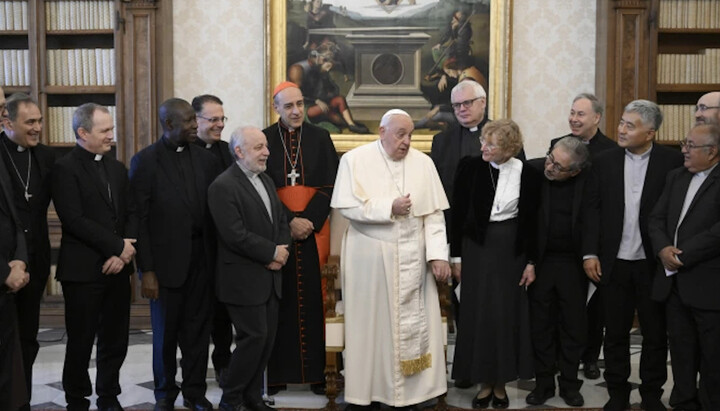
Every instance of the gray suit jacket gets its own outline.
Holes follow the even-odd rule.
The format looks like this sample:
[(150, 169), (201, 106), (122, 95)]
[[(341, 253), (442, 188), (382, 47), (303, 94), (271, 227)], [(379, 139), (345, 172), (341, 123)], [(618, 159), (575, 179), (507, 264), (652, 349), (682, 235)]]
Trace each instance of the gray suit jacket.
[(217, 228), (218, 238), (218, 247), (216, 273), (216, 294), (220, 302), (238, 305), (259, 305), (268, 301), (273, 291), (281, 298), (281, 271), (271, 271), (265, 266), (273, 261), (276, 245), (289, 244), (291, 239), (287, 219), (271, 178), (264, 173), (259, 175), (271, 201), (272, 221), (259, 194), (243, 171), (236, 165), (232, 165), (219, 176), (210, 186), (208, 193), (208, 201), (210, 212)]

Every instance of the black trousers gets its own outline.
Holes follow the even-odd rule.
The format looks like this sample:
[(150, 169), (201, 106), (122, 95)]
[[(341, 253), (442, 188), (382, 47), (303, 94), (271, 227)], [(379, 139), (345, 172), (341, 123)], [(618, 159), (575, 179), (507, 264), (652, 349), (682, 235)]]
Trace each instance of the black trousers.
[(8, 293), (8, 289), (4, 284), (0, 284), (0, 410), (15, 410), (29, 402), (23, 369), (18, 332), (17, 315), (15, 300), (16, 294)]
[(536, 387), (543, 389), (554, 389), (554, 365), (558, 365), (560, 372), (558, 379), (561, 391), (578, 391), (583, 382), (576, 377), (587, 334), (586, 327), (585, 303), (587, 291), (587, 282), (580, 259), (572, 254), (548, 254), (537, 268), (537, 279), (528, 290), (533, 348), (536, 379)]
[[(680, 408), (688, 410), (720, 410), (720, 311), (714, 310), (705, 310), (692, 307), (683, 302), (678, 294), (677, 289), (674, 285), (666, 305), (671, 358), (674, 384), (670, 398), (670, 405), (675, 408)], [(696, 385), (698, 373), (700, 374), (700, 393)]]
[(128, 275), (105, 275), (101, 281), (87, 283), (62, 281), (65, 304), (65, 319), (67, 335), (67, 342), (62, 383), (69, 409), (87, 410), (90, 401), (85, 398), (92, 394), (92, 387), (88, 370), (93, 345), (97, 335), (97, 348), (96, 361), (97, 369), (96, 382), (97, 402), (98, 406), (105, 406), (114, 403), (121, 391), (119, 380), (119, 372), (127, 353), (129, 324), (130, 300), (130, 287)]
[[(167, 398), (171, 404), (181, 390), (185, 399), (195, 400), (205, 397), (207, 386), (206, 380), (212, 309), (211, 273), (207, 273), (203, 252), (202, 238), (193, 242), (193, 256), (186, 281), (181, 287), (176, 288), (160, 287), (158, 300), (154, 303), (151, 311), (153, 327), (153, 345), (154, 357), (160, 353), (161, 360), (153, 359), (153, 364), (156, 399)], [(181, 353), (182, 380), (181, 388), (177, 386), (175, 379), (177, 371), (177, 350), (179, 346)]]
[(216, 300), (213, 292), (214, 307), (211, 336), (214, 347), (211, 357), (215, 371), (217, 372), (228, 367), (232, 354), (230, 350), (233, 338), (233, 334), (232, 323), (226, 308), (224, 304)]
[(49, 275), (49, 262), (44, 260), (50, 257), (41, 257), (30, 254), (29, 259), (28, 272), (30, 272), (30, 282), (24, 287), (16, 293), (16, 303), (18, 310), (18, 328), (20, 343), (22, 350), (22, 357), (25, 373), (25, 379), (29, 399), (32, 395), (32, 371), (33, 365), (39, 351), (39, 345), (37, 338), (39, 327), (40, 303), (44, 294), (45, 289)]
[(667, 340), (664, 305), (650, 299), (652, 279), (653, 274), (647, 260), (629, 261), (617, 259), (614, 264), (612, 276), (607, 284), (603, 286), (603, 297), (605, 312), (606, 328), (604, 354), (606, 369), (604, 375), (610, 397), (621, 402), (628, 402), (631, 386), (628, 380), (631, 372), (630, 355), (630, 333), (636, 308), (643, 338), (640, 365), (641, 384), (639, 390), (643, 400), (660, 399), (663, 391), (662, 387), (667, 377)]
[(586, 307), (587, 317), (587, 339), (585, 349), (582, 356), (582, 362), (586, 364), (598, 361), (603, 342), (605, 322), (604, 313), (604, 306), (602, 298), (602, 291), (603, 287), (598, 287), (592, 296)]
[(236, 347), (233, 352), (230, 364), (225, 376), (225, 380), (220, 382), (223, 390), (222, 401), (229, 404), (239, 404), (244, 402), (255, 403), (262, 401), (262, 389), (263, 373), (267, 365), (273, 347), (276, 334), (279, 314), (279, 300), (273, 291), (266, 304), (251, 306), (243, 306), (227, 304), (227, 309), (236, 331)]

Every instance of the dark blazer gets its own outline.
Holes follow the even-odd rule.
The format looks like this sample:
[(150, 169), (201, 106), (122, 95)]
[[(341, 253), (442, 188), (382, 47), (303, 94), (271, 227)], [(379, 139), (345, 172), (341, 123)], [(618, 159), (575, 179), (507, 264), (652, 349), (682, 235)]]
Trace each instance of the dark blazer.
[(213, 144), (213, 146), (209, 149), (206, 148), (206, 143), (199, 138), (195, 140), (195, 144), (215, 155), (219, 165), (219, 168), (221, 171), (226, 169), (235, 162), (229, 150), (229, 145), (226, 141), (221, 140)]
[[(12, 201), (12, 192), (10, 178), (8, 174), (4, 172), (5, 168), (4, 158), (0, 156), (0, 194), (5, 198), (0, 200), (0, 233), (2, 233), (2, 238), (0, 238), (0, 297), (5, 296), (8, 290), (5, 282), (10, 272), (9, 262), (15, 260), (21, 260), (28, 263), (27, 246), (22, 228), (14, 205)], [(0, 344), (0, 348), (4, 347), (5, 339)], [(4, 311), (0, 309), (0, 314)]]
[[(462, 237), (467, 236), (478, 244), (483, 244), (494, 198), (494, 191), (490, 175), (489, 164), (480, 157), (466, 157), (461, 160), (456, 173), (454, 195), (452, 202), (454, 208), (451, 224), (451, 257), (461, 257)], [(525, 164), (522, 169), (518, 216), (518, 232), (516, 236), (516, 254), (526, 253), (528, 260), (535, 260), (537, 256), (537, 251), (535, 242), (537, 225), (537, 210), (542, 176), (536, 169)]]
[[(138, 153), (131, 159), (130, 176), (131, 187), (138, 212), (139, 223), (136, 261), (141, 272), (152, 271), (156, 273), (160, 286), (172, 288), (181, 287), (184, 283), (190, 266), (192, 246), (192, 207), (170, 152), (162, 138)], [(204, 231), (203, 236), (208, 267), (212, 270), (215, 236), (210, 217), (207, 208), (207, 188), (219, 172), (216, 158), (204, 149), (194, 144), (188, 144), (186, 149), (190, 150), (194, 175), (194, 180), (202, 215), (197, 217), (202, 218)]]
[[(15, 192), (8, 199), (14, 201), (17, 212), (28, 215), (29, 226), (25, 227), (29, 232), (26, 237), (28, 252), (32, 257), (29, 270), (36, 275), (48, 276), (50, 271), (50, 247), (47, 212), (51, 197), (51, 171), (56, 158), (53, 149), (40, 143), (31, 149), (34, 157), (32, 173), (38, 173), (40, 181), (33, 191), (29, 202), (24, 201), (23, 193)], [(3, 148), (0, 153), (4, 161), (8, 162), (7, 154)], [(0, 131), (0, 138), (10, 140), (4, 133)], [(9, 164), (5, 164), (4, 170), (8, 169)]]
[[(666, 276), (663, 267), (659, 264), (653, 287), (652, 298), (663, 301), (668, 297), (671, 290), (674, 276), (681, 301), (686, 305), (704, 310), (720, 310), (720, 300), (717, 296), (717, 292), (720, 288), (720, 167), (716, 166), (698, 190), (677, 232), (677, 246), (682, 252), (679, 257), (683, 264), (678, 273), (671, 277)], [(668, 174), (666, 186), (650, 217), (649, 230), (655, 255), (668, 245), (673, 245), (675, 232), (689, 184), (693, 175), (685, 167), (674, 170)]]
[(216, 292), (219, 301), (236, 305), (259, 305), (267, 302), (273, 291), (280, 299), (282, 287), (281, 270), (275, 271), (268, 270), (265, 266), (273, 261), (276, 245), (289, 244), (291, 239), (287, 219), (271, 178), (262, 172), (259, 176), (270, 198), (272, 214), (272, 221), (260, 196), (248, 178), (239, 166), (232, 166), (226, 170), (213, 182), (208, 191), (208, 201), (211, 214), (217, 227), (218, 237)]
[[(584, 169), (577, 175), (571, 178), (573, 186), (572, 226), (571, 230), (572, 234), (573, 246), (578, 257), (582, 257), (582, 217), (583, 213), (582, 206), (582, 201), (585, 188), (585, 184), (590, 171), (589, 169)], [(537, 232), (537, 257), (538, 263), (542, 261), (546, 251), (548, 231), (550, 223), (550, 181), (543, 177), (541, 188), (540, 205), (538, 209)], [(545, 157), (530, 160), (526, 163), (541, 172), (544, 171)]]
[[(583, 244), (583, 255), (598, 255), (601, 265), (602, 273), (601, 282), (606, 283), (611, 279), (613, 265), (618, 253), (623, 231), (624, 207), (624, 171), (625, 149), (617, 147), (602, 153), (595, 158), (590, 178), (586, 186)], [(640, 231), (647, 262), (654, 268), (655, 258), (648, 232), (648, 220), (653, 208), (662, 192), (668, 172), (682, 165), (683, 158), (679, 151), (654, 143), (649, 159), (640, 203), (639, 218)]]
[[(89, 282), (103, 279), (102, 267), (106, 260), (112, 256), (120, 256), (124, 246), (123, 238), (137, 238), (138, 232), (136, 209), (132, 200), (127, 172), (124, 164), (106, 155), (103, 160), (112, 197), (109, 196), (107, 187), (103, 184), (93, 155), (80, 146), (76, 146), (71, 152), (57, 161), (53, 170), (52, 186), (54, 205), (62, 224), (62, 241), (58, 259), (57, 278), (62, 281)], [(134, 273), (133, 264), (127, 264), (121, 273), (128, 275)]]
[[(604, 151), (610, 149), (618, 147), (616, 142), (606, 136), (598, 129), (596, 133), (593, 137), (589, 142), (587, 146), (588, 150), (590, 151), (591, 159), (593, 159), (598, 155)], [(563, 136), (552, 139), (549, 148), (549, 152), (553, 148), (556, 142), (565, 137), (572, 136), (572, 134), (568, 134)]]

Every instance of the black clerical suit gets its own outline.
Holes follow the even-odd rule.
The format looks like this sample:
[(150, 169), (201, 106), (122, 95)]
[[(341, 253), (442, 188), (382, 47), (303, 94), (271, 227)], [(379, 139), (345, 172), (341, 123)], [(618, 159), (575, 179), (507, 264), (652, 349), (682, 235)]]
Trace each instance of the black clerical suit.
[[(230, 350), (233, 336), (232, 324), (225, 306), (215, 298), (215, 293), (212, 294), (214, 301), (213, 319), (211, 331), (211, 336), (214, 347), (211, 358), (216, 374), (216, 379), (220, 379), (220, 375), (230, 362), (231, 354)], [(219, 170), (225, 170), (235, 162), (230, 152), (228, 143), (222, 140), (212, 143), (207, 143), (199, 138), (194, 142), (214, 155), (217, 162)]]
[(649, 157), (640, 199), (638, 222), (645, 259), (630, 261), (617, 258), (622, 237), (625, 208), (625, 162), (626, 150), (619, 147), (605, 151), (594, 159), (591, 176), (587, 185), (583, 242), (583, 256), (596, 255), (599, 259), (602, 273), (600, 286), (602, 290), (606, 323), (604, 354), (606, 369), (604, 374), (611, 400), (618, 404), (628, 401), (631, 386), (627, 381), (631, 371), (629, 347), (629, 335), (636, 307), (643, 335), (642, 352), (640, 367), (641, 383), (640, 392), (644, 401), (659, 401), (667, 375), (666, 359), (667, 355), (667, 343), (664, 308), (650, 299), (651, 284), (656, 262), (648, 233), (648, 219), (651, 211), (661, 194), (669, 171), (682, 165), (683, 158), (678, 151), (654, 143)]
[(16, 303), (16, 294), (10, 293), (5, 283), (10, 273), (8, 263), (14, 260), (28, 261), (27, 252), (27, 246), (19, 216), (11, 199), (13, 195), (9, 176), (5, 171), (4, 157), (0, 156), (0, 234), (0, 299), (0, 409), (7, 410), (15, 410), (29, 402), (29, 395), (26, 388), (18, 328), (18, 321)]
[[(582, 362), (586, 364), (597, 362), (603, 342), (604, 328), (605, 323), (601, 289), (596, 289), (591, 298), (587, 304), (587, 333), (586, 347), (582, 356)], [(590, 154), (591, 161), (598, 155), (604, 151), (618, 146), (616, 142), (606, 136), (598, 129), (592, 139), (586, 144)], [(551, 151), (557, 141), (565, 137), (574, 136), (571, 134), (551, 139), (549, 151)]]
[(179, 344), (182, 354), (182, 390), (184, 398), (193, 401), (204, 397), (206, 390), (206, 377), (212, 301), (211, 290), (215, 251), (215, 236), (206, 201), (207, 188), (218, 173), (217, 163), (213, 155), (193, 144), (180, 148), (164, 137), (137, 153), (131, 160), (130, 179), (139, 217), (139, 234), (136, 259), (139, 272), (155, 271), (159, 285), (159, 299), (150, 301), (153, 327), (153, 369), (155, 381), (155, 396), (157, 400), (165, 398), (172, 403), (180, 390), (175, 384), (176, 364), (176, 349)]
[(233, 406), (244, 403), (254, 410), (259, 410), (262, 403), (261, 394), (262, 376), (273, 346), (278, 320), (279, 300), (282, 294), (282, 271), (272, 271), (265, 267), (274, 260), (276, 245), (289, 244), (291, 239), (287, 219), (271, 178), (263, 173), (257, 175), (269, 198), (269, 213), (258, 191), (243, 170), (237, 165), (229, 168), (221, 174), (209, 188), (208, 199), (210, 210), (218, 231), (218, 242), (216, 288), (217, 298), (226, 305), (236, 331), (236, 347), (229, 367), (221, 384), (223, 391), (222, 402)]
[[(588, 170), (583, 170), (579, 174), (564, 181), (551, 181), (544, 177), (541, 188), (541, 199), (538, 211), (538, 234), (537, 238), (538, 256), (536, 263), (536, 280), (528, 289), (530, 308), (532, 339), (535, 358), (536, 387), (542, 390), (555, 390), (554, 376), (556, 364), (560, 371), (558, 379), (561, 393), (565, 391), (579, 391), (583, 381), (576, 377), (587, 334), (585, 308), (587, 280), (582, 268), (581, 238), (582, 232), (582, 198)], [(528, 161), (528, 165), (544, 170), (545, 157)]]
[[(15, 295), (18, 312), (18, 322), (20, 342), (22, 348), (27, 388), (30, 397), (32, 390), (32, 367), (39, 350), (37, 339), (39, 323), (40, 304), (50, 272), (50, 245), (48, 232), (47, 211), (51, 198), (50, 175), (55, 159), (54, 150), (42, 144), (22, 151), (18, 151), (19, 146), (10, 140), (4, 133), (0, 131), (0, 142), (4, 147), (0, 149), (0, 154), (3, 158), (8, 175), (11, 183), (12, 199), (25, 235), (28, 257), (28, 266), (27, 270), (30, 274), (30, 282)], [(29, 200), (25, 198), (25, 184), (28, 174), (28, 158), (33, 159), (30, 168), (30, 181), (28, 186)]]
[[(664, 191), (650, 217), (649, 232), (656, 256), (664, 247), (674, 245), (683, 252), (678, 257), (683, 264), (675, 275), (668, 277), (661, 263), (656, 271), (652, 297), (666, 302), (667, 316), (674, 385), (670, 398), (670, 405), (676, 409), (693, 410), (720, 410), (720, 340), (720, 300), (717, 295), (720, 287), (720, 167), (715, 166), (700, 186), (679, 226), (680, 215), (693, 174), (683, 167), (669, 173)], [(700, 372), (701, 391), (698, 397), (696, 382)]]
[(126, 166), (117, 160), (108, 156), (95, 155), (78, 145), (69, 153), (57, 161), (53, 170), (52, 185), (54, 205), (62, 224), (62, 237), (56, 276), (62, 282), (65, 305), (65, 321), (68, 339), (63, 374), (63, 385), (69, 409), (87, 409), (89, 401), (85, 398), (93, 393), (88, 371), (88, 366), (94, 341), (97, 335), (97, 368), (96, 387), (98, 407), (108, 407), (117, 403), (117, 397), (120, 393), (119, 372), (127, 353), (130, 303), (129, 277), (134, 271), (133, 263), (127, 264), (118, 274), (102, 274), (103, 264), (112, 256), (119, 257), (124, 250), (124, 238), (137, 238), (138, 232), (136, 211), (132, 200)]

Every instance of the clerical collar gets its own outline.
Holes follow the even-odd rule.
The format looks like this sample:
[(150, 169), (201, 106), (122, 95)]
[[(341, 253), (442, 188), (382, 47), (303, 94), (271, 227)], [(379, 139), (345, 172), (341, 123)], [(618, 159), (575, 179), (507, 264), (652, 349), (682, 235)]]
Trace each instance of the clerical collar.
[(279, 120), (278, 123), (279, 125), (283, 130), (288, 132), (291, 133), (297, 132), (298, 129), (291, 128), (291, 127), (286, 125), (282, 120)]
[(476, 126), (469, 128), (470, 133), (471, 132), (475, 132), (478, 131), (478, 127), (476, 124)]
[(492, 167), (499, 170), (500, 167), (501, 166), (496, 163), (492, 161), (491, 160), (490, 164)]
[(101, 161), (103, 159), (103, 155), (99, 154), (95, 154), (93, 159), (97, 162), (97, 161)]
[(180, 145), (173, 142), (168, 138), (164, 136), (163, 135), (162, 139), (167, 148), (175, 152), (179, 153), (183, 152), (187, 145), (187, 144)]
[(206, 143), (205, 146), (206, 149), (211, 149), (213, 146), (213, 144), (211, 143)]
[(18, 152), (21, 153), (25, 152), (28, 149), (16, 143), (8, 137), (7, 136), (6, 140), (8, 144), (10, 149), (13, 149)]

